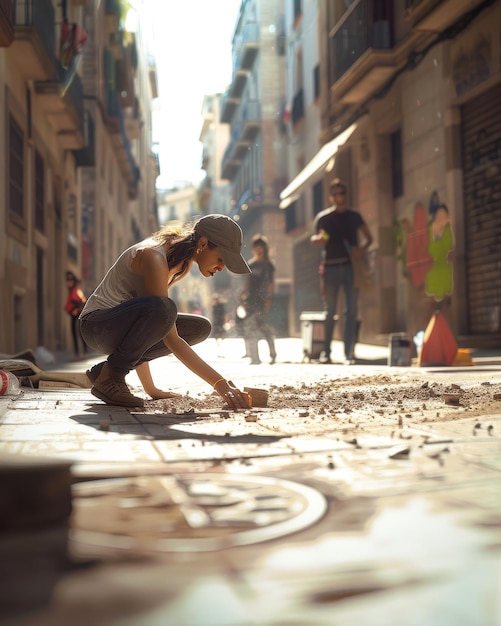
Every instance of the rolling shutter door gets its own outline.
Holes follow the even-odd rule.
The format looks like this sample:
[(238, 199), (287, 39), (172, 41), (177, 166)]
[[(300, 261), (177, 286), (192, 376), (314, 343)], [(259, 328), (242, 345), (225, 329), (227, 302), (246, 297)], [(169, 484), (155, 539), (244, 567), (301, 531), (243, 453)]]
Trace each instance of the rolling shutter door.
[(469, 333), (476, 335), (495, 334), (501, 332), (501, 105), (501, 85), (498, 85), (462, 107), (464, 200), (465, 224), (465, 262)]

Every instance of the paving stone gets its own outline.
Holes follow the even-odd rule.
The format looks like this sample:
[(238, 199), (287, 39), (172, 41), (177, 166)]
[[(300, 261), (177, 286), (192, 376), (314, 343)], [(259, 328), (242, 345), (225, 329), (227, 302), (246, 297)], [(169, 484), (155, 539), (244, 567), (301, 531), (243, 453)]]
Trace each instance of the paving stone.
[[(90, 546), (70, 532), (68, 551), (79, 562), (97, 558), (101, 562), (50, 580), (53, 601), (35, 614), (17, 620), (12, 626), (87, 626), (92, 623), (113, 626), (156, 623), (195, 626), (215, 626), (258, 626), (356, 624), (386, 626), (397, 619), (400, 626), (458, 625), (494, 626), (499, 597), (501, 525), (501, 408), (494, 403), (482, 415), (473, 404), (446, 407), (441, 394), (448, 385), (457, 383), (466, 392), (478, 385), (497, 385), (500, 368), (459, 370), (318, 365), (293, 362), (301, 357), (300, 341), (293, 344), (299, 356), (287, 353), (278, 339), (279, 357), (277, 364), (248, 367), (245, 360), (236, 361), (244, 342), (224, 342), (228, 355), (222, 360), (209, 355), (210, 341), (197, 348), (211, 364), (241, 386), (269, 388), (271, 407), (255, 412), (258, 421), (245, 422), (246, 411), (216, 410), (210, 387), (170, 357), (152, 363), (154, 380), (189, 397), (184, 404), (197, 406), (192, 413), (176, 413), (175, 403), (150, 402), (140, 411), (104, 405), (85, 390), (50, 391), (28, 390), (15, 401), (0, 399), (0, 451), (11, 454), (40, 455), (71, 461), (75, 483), (89, 483), (87, 479), (162, 476), (173, 482), (185, 474), (208, 490), (214, 509), (203, 509), (222, 523), (250, 523), (243, 503), (232, 509), (215, 488), (224, 480), (243, 486), (262, 476), (272, 491), (258, 500), (261, 514), (252, 521), (280, 520), (286, 502), (272, 486), (282, 481), (309, 488), (327, 503), (325, 513), (311, 525), (292, 533), (265, 539), (265, 531), (253, 545), (234, 545), (218, 526), (219, 549), (195, 552), (193, 542), (182, 556), (130, 544), (116, 548), (111, 545)], [(118, 499), (110, 510), (116, 516), (132, 504), (148, 531), (149, 520), (162, 518), (161, 507)], [(383, 392), (394, 384), (408, 390), (424, 388), (425, 401)], [(286, 385), (298, 403), (293, 409), (283, 407), (278, 396)], [(196, 494), (184, 489), (189, 514)], [(325, 391), (319, 403), (315, 390), (322, 381)], [(138, 386), (133, 372), (127, 381)], [(326, 399), (335, 390), (336, 400)], [(432, 385), (437, 395), (427, 392)]]

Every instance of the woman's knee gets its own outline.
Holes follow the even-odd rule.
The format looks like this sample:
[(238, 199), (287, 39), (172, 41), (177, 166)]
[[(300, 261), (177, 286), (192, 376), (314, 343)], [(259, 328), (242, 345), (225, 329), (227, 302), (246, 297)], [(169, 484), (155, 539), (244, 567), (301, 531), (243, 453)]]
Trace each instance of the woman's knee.
[(160, 322), (164, 322), (170, 325), (174, 324), (177, 317), (177, 306), (173, 300), (164, 296), (151, 296), (148, 308), (151, 316), (155, 317)]
[(161, 296), (151, 296), (143, 303), (142, 312), (135, 322), (135, 328), (140, 332), (157, 341), (166, 335), (174, 325), (177, 317), (177, 308), (175, 304), (171, 299)]
[(193, 345), (201, 342), (208, 338), (212, 330), (212, 325), (209, 319), (199, 315), (187, 314), (179, 314), (176, 321), (177, 330), (180, 337), (181, 337), (191, 345)]

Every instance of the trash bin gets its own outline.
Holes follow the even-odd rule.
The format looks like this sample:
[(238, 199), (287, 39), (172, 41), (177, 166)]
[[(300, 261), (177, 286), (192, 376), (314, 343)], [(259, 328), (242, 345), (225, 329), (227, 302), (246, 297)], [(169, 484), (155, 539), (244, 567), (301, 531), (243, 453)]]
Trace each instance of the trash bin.
[(389, 345), (388, 366), (400, 366), (407, 367), (411, 365), (413, 349), (412, 340), (409, 334), (401, 332), (392, 334), (389, 337)]
[(309, 311), (305, 311), (300, 314), (301, 330), (303, 356), (303, 360), (318, 359), (324, 347), (326, 311), (317, 312)]

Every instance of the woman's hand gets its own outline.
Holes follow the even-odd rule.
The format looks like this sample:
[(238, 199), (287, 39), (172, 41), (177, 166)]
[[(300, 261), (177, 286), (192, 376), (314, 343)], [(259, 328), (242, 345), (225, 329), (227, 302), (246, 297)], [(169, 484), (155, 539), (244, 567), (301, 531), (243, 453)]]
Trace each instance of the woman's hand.
[(232, 381), (227, 381), (223, 379), (220, 379), (213, 385), (218, 394), (220, 395), (231, 408), (238, 409), (248, 409), (251, 405), (251, 400), (249, 395), (245, 392), (240, 391), (234, 384)]
[(180, 398), (183, 396), (177, 393), (166, 391), (157, 388), (153, 388), (147, 392), (153, 400), (166, 399)]
[(178, 398), (182, 396), (176, 393), (162, 390), (156, 387), (153, 381), (148, 363), (146, 362), (136, 367), (136, 372), (140, 380), (144, 390), (153, 400)]

